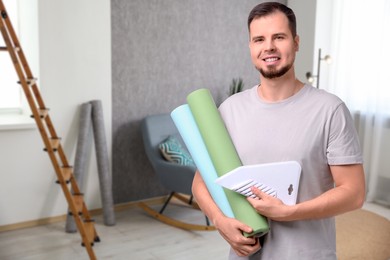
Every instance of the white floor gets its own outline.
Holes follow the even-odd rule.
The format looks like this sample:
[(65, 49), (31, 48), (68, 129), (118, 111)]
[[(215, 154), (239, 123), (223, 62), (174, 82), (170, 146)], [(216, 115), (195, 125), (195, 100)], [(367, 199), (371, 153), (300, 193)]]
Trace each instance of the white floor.
[[(211, 231), (193, 232), (171, 227), (150, 217), (139, 208), (132, 208), (116, 212), (116, 225), (109, 227), (102, 224), (102, 216), (96, 216), (96, 229), (101, 239), (101, 243), (96, 243), (93, 249), (98, 259), (105, 259), (126, 260), (130, 259), (141, 260), (200, 260), (222, 260), (227, 258), (228, 244), (222, 239), (217, 231)], [(67, 260), (71, 259), (78, 260), (89, 259), (85, 248), (80, 246), (81, 239), (78, 233), (69, 234), (64, 232), (65, 222), (5, 232), (0, 232), (0, 260), (53, 260)], [(178, 206), (168, 206), (166, 213), (174, 214), (191, 223), (204, 224), (204, 216), (198, 211)], [(385, 217), (390, 220), (390, 209), (385, 207), (366, 202), (363, 208), (372, 211)]]

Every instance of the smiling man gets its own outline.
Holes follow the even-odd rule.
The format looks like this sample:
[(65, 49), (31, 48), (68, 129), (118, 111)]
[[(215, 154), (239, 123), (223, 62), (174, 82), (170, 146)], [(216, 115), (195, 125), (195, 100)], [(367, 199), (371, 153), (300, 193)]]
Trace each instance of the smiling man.
[[(280, 77), (290, 71), (293, 66), (296, 51), (298, 51), (299, 42), (299, 38), (296, 34), (296, 32), (291, 31), (288, 26), (289, 22), (286, 16), (282, 12), (277, 12), (261, 19), (254, 19), (248, 26), (250, 32), (250, 46), (252, 61), (263, 77), (270, 79)], [(273, 23), (275, 19), (280, 21), (279, 25)], [(282, 54), (286, 55), (285, 60), (281, 60)], [(268, 49), (268, 51), (264, 52), (264, 48)]]
[(296, 78), (294, 68), (295, 55), (299, 48), (299, 38), (296, 32), (296, 18), (291, 9), (279, 3), (269, 2), (257, 5), (248, 16), (249, 44), (252, 61), (255, 67), (260, 73), (260, 84), (230, 97), (220, 106), (219, 110), (242, 162), (245, 165), (295, 160), (301, 164), (302, 168), (299, 191), (296, 205), (285, 205), (278, 199), (270, 196), (253, 187), (252, 190), (258, 198), (247, 198), (248, 202), (255, 208), (258, 213), (269, 218), (270, 232), (260, 239), (243, 237), (242, 232), (252, 232), (251, 228), (235, 219), (225, 217), (212, 199), (200, 174), (196, 172), (193, 184), (193, 193), (203, 211), (212, 221), (222, 236), (232, 247), (228, 259), (308, 259), (337, 259), (335, 240), (335, 221), (334, 216), (361, 207), (365, 196), (365, 183), (361, 152), (355, 128), (349, 111), (343, 101), (331, 94), (303, 83)]

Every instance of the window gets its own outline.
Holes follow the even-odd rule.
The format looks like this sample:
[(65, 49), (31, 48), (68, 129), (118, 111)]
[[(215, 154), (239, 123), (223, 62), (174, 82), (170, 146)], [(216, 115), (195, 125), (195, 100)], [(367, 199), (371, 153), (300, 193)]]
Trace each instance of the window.
[[(18, 83), (19, 79), (9, 54), (7, 51), (0, 51), (0, 130), (24, 129), (29, 128), (36, 128), (34, 120), (30, 118), (31, 112), (28, 106), (25, 96), (21, 87)], [(38, 0), (2, 0), (8, 13), (9, 18), (16, 33), (31, 70), (33, 71), (35, 77), (39, 78), (39, 71), (38, 24)], [(0, 37), (0, 46), (5, 46), (2, 34)]]
[[(17, 83), (18, 79), (14, 66), (7, 51), (1, 51), (0, 54), (0, 110), (4, 113), (16, 112), (21, 109), (22, 104), (21, 101), (21, 97), (22, 91), (20, 87)], [(10, 18), (15, 31), (18, 35), (19, 30), (18, 15), (18, 2), (14, 0), (4, 0), (3, 2)], [(4, 47), (6, 46), (3, 39), (1, 34), (0, 41), (0, 46)]]
[[(361, 1), (339, 0), (319, 0), (316, 2), (322, 6), (317, 9), (317, 17), (322, 17), (322, 20), (317, 20), (318, 24), (330, 26), (328, 27), (317, 28), (316, 42), (318, 38), (318, 46), (328, 46), (327, 52), (332, 56), (332, 63), (329, 67), (329, 74), (323, 74), (322, 79), (327, 79), (329, 84), (321, 84), (325, 89), (337, 95), (344, 100), (352, 113), (360, 140), (363, 153), (367, 192), (366, 200), (390, 206), (390, 192), (387, 185), (390, 181), (390, 162), (387, 157), (390, 152), (390, 93), (388, 79), (388, 63), (390, 55), (390, 1), (386, 0)], [(328, 37), (323, 36), (329, 31)]]

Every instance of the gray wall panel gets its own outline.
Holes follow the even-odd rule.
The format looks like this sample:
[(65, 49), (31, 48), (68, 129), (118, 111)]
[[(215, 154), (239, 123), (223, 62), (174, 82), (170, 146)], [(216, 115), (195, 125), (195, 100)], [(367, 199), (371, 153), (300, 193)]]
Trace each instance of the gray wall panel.
[(142, 118), (150, 114), (171, 112), (174, 108), (186, 102), (185, 98), (190, 92), (200, 88), (209, 88), (218, 104), (227, 97), (228, 87), (233, 78), (243, 77), (246, 89), (258, 83), (258, 74), (251, 64), (249, 53), (246, 23), (248, 12), (260, 1), (250, 0), (243, 1), (229, 0), (198, 0), (194, 1), (184, 0), (130, 0), (112, 0), (111, 4), (112, 26), (112, 37), (113, 109), (112, 123), (113, 129), (113, 186), (115, 203), (138, 200), (168, 193), (158, 182), (144, 153), (139, 125)]

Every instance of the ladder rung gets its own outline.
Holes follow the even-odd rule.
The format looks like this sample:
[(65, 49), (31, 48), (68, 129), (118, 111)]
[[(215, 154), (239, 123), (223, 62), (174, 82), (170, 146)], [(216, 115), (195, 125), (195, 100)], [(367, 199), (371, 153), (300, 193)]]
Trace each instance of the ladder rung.
[[(82, 214), (83, 204), (83, 193), (77, 193), (73, 194), (73, 196), (76, 208), (77, 211), (79, 216), (83, 215)], [(70, 215), (73, 215), (72, 212), (69, 212)]]
[(8, 17), (7, 12), (4, 10), (1, 11), (1, 16), (5, 19), (9, 18)]
[[(73, 216), (73, 214), (70, 210), (68, 213), (69, 216)], [(81, 216), (82, 214), (82, 212), (78, 212), (78, 215)]]
[[(8, 48), (3, 46), (1, 46), (0, 49), (0, 51), (8, 51)], [(18, 52), (20, 51), (20, 47), (14, 47), (14, 49), (17, 53)]]
[(51, 138), (50, 141), (52, 146), (54, 150), (57, 150), (60, 144), (60, 140), (62, 139), (59, 138)]
[[(48, 108), (40, 108), (39, 110), (38, 108), (38, 113), (40, 118), (43, 119), (47, 117), (48, 116), (49, 110)], [(29, 116), (32, 118), (34, 118), (34, 115)]]
[[(92, 247), (94, 244), (94, 242), (100, 242), (100, 239), (96, 234), (94, 226), (94, 220), (92, 219), (88, 219), (90, 220), (84, 220), (84, 228), (85, 226), (86, 234), (87, 238), (91, 245)], [(85, 246), (84, 243), (84, 242), (80, 245)]]
[[(60, 140), (62, 139), (59, 138), (53, 138), (49, 139), (51, 147), (53, 152), (56, 152), (57, 151), (60, 144)], [(44, 148), (44, 151), (48, 151), (48, 149), (46, 148)]]
[[(61, 173), (65, 182), (65, 184), (68, 184), (70, 181), (72, 173), (72, 170), (73, 168), (69, 166), (67, 167), (62, 167), (61, 169)], [(57, 180), (56, 183), (59, 184), (61, 183), (60, 180)]]
[[(35, 85), (38, 79), (36, 78), (27, 78), (26, 81), (26, 83), (30, 86), (34, 85), (34, 83)], [(18, 84), (21, 84), (21, 81), (17, 81)], [(16, 46), (15, 50), (17, 48)]]

